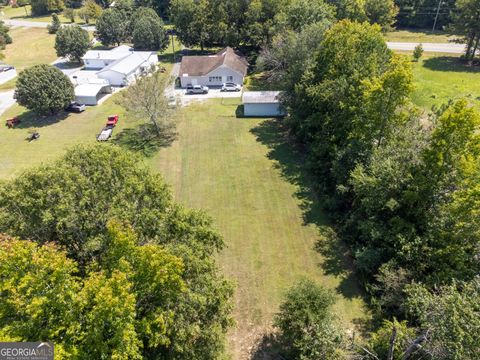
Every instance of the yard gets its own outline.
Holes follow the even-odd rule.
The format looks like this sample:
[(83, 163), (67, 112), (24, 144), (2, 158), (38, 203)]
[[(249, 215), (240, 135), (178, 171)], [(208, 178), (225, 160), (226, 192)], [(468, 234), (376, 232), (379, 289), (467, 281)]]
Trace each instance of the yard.
[[(4, 18), (8, 19), (25, 21), (40, 22), (51, 22), (52, 18), (51, 14), (42, 15), (38, 16), (33, 16), (31, 13), (30, 5), (22, 7), (16, 7), (14, 8), (10, 6), (6, 6), (1, 8), (4, 14)], [(70, 23), (70, 20), (68, 19), (60, 13), (59, 18), (62, 23)], [(85, 23), (77, 15), (76, 19), (76, 23), (81, 24)], [(95, 21), (90, 21), (93, 23)]]
[(437, 31), (433, 33), (429, 30), (419, 30), (409, 29), (407, 30), (396, 30), (389, 32), (385, 34), (386, 40), (392, 42), (407, 42), (430, 43), (446, 43), (454, 41), (457, 37), (457, 36), (441, 31)]
[(453, 100), (465, 97), (480, 110), (480, 67), (475, 67), (468, 66), (460, 61), (459, 57), (448, 54), (444, 55), (440, 54), (428, 54), (426, 53), (418, 63), (413, 63), (413, 67), (415, 83), (415, 89), (413, 93), (412, 98), (415, 104), (424, 108), (430, 109), (432, 105), (441, 105), (448, 102), (451, 98)]

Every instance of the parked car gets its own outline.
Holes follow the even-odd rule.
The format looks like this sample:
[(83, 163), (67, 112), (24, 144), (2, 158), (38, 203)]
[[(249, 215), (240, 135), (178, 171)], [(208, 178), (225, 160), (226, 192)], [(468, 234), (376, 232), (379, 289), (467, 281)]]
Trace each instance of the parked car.
[(97, 135), (97, 141), (106, 141), (112, 136), (113, 130), (113, 126), (106, 126), (101, 130), (100, 134)]
[(86, 107), (85, 104), (83, 104), (76, 102), (71, 102), (69, 106), (67, 107), (67, 111), (79, 113), (85, 111)]
[(221, 91), (224, 92), (231, 91), (236, 92), (241, 91), (241, 85), (233, 83), (224, 83), (222, 86)]
[(209, 92), (209, 88), (207, 86), (197, 85), (187, 85), (187, 88), (186, 93), (189, 94), (206, 94)]
[(106, 125), (107, 127), (111, 126), (112, 127), (116, 126), (117, 122), (118, 124), (119, 116), (117, 115), (112, 115), (108, 117)]

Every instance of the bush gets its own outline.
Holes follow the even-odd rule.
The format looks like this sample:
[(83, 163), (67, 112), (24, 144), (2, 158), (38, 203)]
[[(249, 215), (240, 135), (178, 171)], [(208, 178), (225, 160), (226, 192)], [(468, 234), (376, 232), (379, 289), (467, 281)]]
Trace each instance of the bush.
[(57, 68), (53, 66), (45, 64), (41, 64), (32, 67), (21, 72), (18, 77), (17, 83), (17, 87), (15, 91), (15, 98), (19, 104), (40, 115), (54, 114), (66, 108), (74, 98), (74, 88), (69, 78)]
[(417, 61), (422, 57), (424, 50), (422, 44), (418, 44), (415, 48), (413, 53), (413, 57), (415, 62), (419, 62)]
[(52, 14), (52, 23), (47, 26), (47, 29), (50, 34), (55, 34), (60, 29), (61, 25), (61, 23), (57, 14)]
[(67, 57), (71, 61), (76, 62), (80, 62), (82, 57), (87, 51), (89, 47), (89, 37), (88, 32), (79, 27), (80, 26), (74, 25), (76, 26), (64, 26), (57, 32), (55, 42), (55, 47), (58, 57)]
[(69, 19), (71, 23), (73, 23), (75, 22), (75, 18), (76, 14), (75, 10), (71, 8), (66, 8), (63, 13), (65, 17)]
[(64, 1), (62, 0), (31, 0), (31, 11), (33, 15), (42, 15), (47, 14), (53, 12), (61, 12), (65, 7)]

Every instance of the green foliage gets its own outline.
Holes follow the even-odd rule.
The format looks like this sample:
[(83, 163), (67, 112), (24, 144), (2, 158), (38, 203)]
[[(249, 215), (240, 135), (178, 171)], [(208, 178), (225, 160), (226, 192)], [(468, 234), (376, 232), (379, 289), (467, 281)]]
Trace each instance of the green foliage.
[[(395, 0), (395, 4), (400, 10), (397, 16), (397, 23), (399, 27), (426, 29), (432, 29), (439, 3), (439, 0)], [(442, 0), (436, 26), (436, 29), (440, 29), (444, 28), (450, 24), (452, 15), (454, 14), (455, 3), (459, 0)]]
[(415, 62), (418, 62), (421, 57), (422, 57), (424, 50), (422, 44), (418, 44), (414, 49), (413, 54), (413, 58)]
[(31, 10), (32, 14), (37, 16), (40, 15), (44, 15), (53, 12), (61, 12), (65, 7), (64, 1), (62, 0), (31, 0)]
[(10, 35), (8, 33), (10, 29), (3, 21), (0, 21), (0, 38), (3, 45), (3, 50), (5, 47), (5, 45), (10, 44), (12, 43), (12, 39)]
[(476, 55), (480, 42), (480, 0), (457, 0), (455, 4), (455, 10), (451, 27), (457, 33), (464, 36), (466, 44), (465, 58), (472, 62)]
[(125, 12), (119, 10), (115, 9), (108, 9), (103, 12), (98, 19), (96, 23), (96, 35), (103, 45), (108, 46), (115, 45), (119, 45), (123, 42), (128, 40), (129, 32), (128, 34), (130, 20)]
[(393, 350), (393, 356), (392, 360), (401, 360), (404, 353), (416, 336), (416, 329), (409, 327), (406, 321), (402, 321), (400, 322), (395, 319), (392, 320), (394, 321), (384, 320), (380, 328), (373, 332), (367, 344), (367, 348), (380, 359), (387, 359), (391, 343), (392, 332), (395, 334), (395, 342)]
[(287, 293), (284, 301), (280, 306), (280, 310), (275, 319), (275, 326), (279, 328), (280, 332), (281, 342), (286, 348), (291, 358), (296, 358), (305, 360), (322, 359), (341, 359), (340, 352), (342, 345), (342, 336), (341, 332), (335, 323), (335, 317), (332, 312), (331, 308), (335, 301), (335, 296), (329, 291), (309, 280), (302, 280), (293, 286)]
[(19, 104), (41, 115), (54, 114), (66, 108), (74, 98), (74, 88), (69, 78), (57, 68), (50, 65), (43, 64), (36, 65), (21, 72), (18, 77), (14, 96)]
[(467, 283), (456, 282), (449, 286), (443, 286), (434, 293), (420, 285), (413, 285), (407, 289), (408, 297), (406, 305), (409, 314), (419, 321), (422, 328), (428, 331), (426, 349), (432, 354), (433, 358), (441, 360), (452, 359), (456, 360), (475, 359), (480, 352), (480, 279), (478, 277)]
[(77, 14), (76, 13), (75, 9), (71, 8), (67, 8), (63, 11), (63, 15), (70, 20), (71, 23), (73, 23), (75, 22), (75, 18)]
[(88, 32), (84, 30), (78, 26), (64, 26), (57, 32), (55, 40), (55, 47), (58, 57), (67, 57), (71, 61), (76, 62), (80, 62), (82, 57), (87, 51), (89, 47), (89, 37)]
[(53, 14), (52, 15), (52, 22), (47, 27), (48, 32), (51, 34), (56, 34), (57, 32), (61, 27), (61, 23), (59, 18), (57, 14), (55, 13)]
[(395, 20), (399, 10), (396, 6), (394, 0), (365, 0), (365, 12), (368, 19), (370, 23), (374, 24), (375, 23), (380, 25), (384, 31), (390, 30)]
[(292, 0), (281, 10), (282, 12), (277, 16), (284, 21), (287, 28), (296, 32), (301, 31), (307, 26), (318, 22), (331, 23), (335, 20), (335, 14), (336, 8), (332, 5), (328, 4), (322, 0), (313, 1), (307, 0)]
[[(88, 355), (83, 358), (99, 358), (98, 354), (112, 355), (114, 348), (128, 345), (132, 358), (138, 357), (136, 349), (139, 340), (143, 347), (141, 354), (146, 360), (169, 357), (194, 359), (216, 358), (223, 348), (224, 335), (230, 324), (232, 286), (219, 273), (215, 261), (216, 254), (223, 246), (222, 240), (212, 228), (210, 219), (201, 212), (187, 210), (174, 203), (170, 192), (160, 176), (147, 169), (139, 158), (114, 146), (91, 146), (72, 149), (61, 159), (50, 165), (28, 171), (13, 181), (5, 184), (0, 189), (0, 231), (24, 238), (31, 238), (41, 245), (50, 240), (64, 248), (69, 258), (75, 260), (83, 279), (89, 279), (90, 272), (95, 271), (88, 288), (79, 294), (79, 301), (87, 309), (98, 308), (98, 312), (75, 314), (75, 327), (71, 334), (75, 343), (73, 347)], [(130, 229), (111, 225), (112, 218), (123, 224), (132, 224)], [(110, 291), (121, 299), (104, 300)]]
[(102, 12), (102, 7), (97, 4), (94, 0), (86, 0), (81, 8), (77, 12), (80, 18), (84, 20), (87, 24), (92, 20), (96, 20), (101, 16)]
[(329, 0), (329, 2), (337, 7), (337, 18), (341, 20), (344, 19), (348, 19), (354, 21), (362, 22), (367, 21), (367, 16), (365, 12), (365, 0)]
[(165, 50), (168, 45), (168, 37), (164, 28), (163, 22), (154, 10), (147, 8), (138, 8), (135, 12), (132, 19), (132, 25), (133, 35), (132, 39), (134, 48), (140, 50)]

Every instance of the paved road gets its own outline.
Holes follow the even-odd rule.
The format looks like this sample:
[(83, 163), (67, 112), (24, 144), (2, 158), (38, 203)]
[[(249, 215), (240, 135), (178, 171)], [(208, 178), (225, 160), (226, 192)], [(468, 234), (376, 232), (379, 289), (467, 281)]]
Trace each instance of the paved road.
[[(12, 91), (2, 92), (0, 94), (0, 114), (3, 114), (7, 109), (15, 104), (15, 99), (13, 98), (14, 90), (10, 90)], [(2, 124), (0, 124), (0, 125), (4, 125)]]
[[(447, 43), (422, 43), (423, 48), (425, 52), (451, 53), (456, 54), (462, 54), (465, 50), (465, 44)], [(388, 47), (393, 50), (412, 51), (420, 43), (396, 42), (387, 42)]]
[[(14, 27), (20, 27), (41, 28), (45, 28), (50, 24), (47, 22), (42, 22), (28, 21), (22, 20), (4, 19), (3, 21), (8, 25)], [(95, 31), (95, 26), (91, 25), (80, 25), (82, 28), (88, 31)], [(70, 24), (63, 24), (66, 25), (72, 25)], [(76, 24), (71, 24), (74, 25)]]

